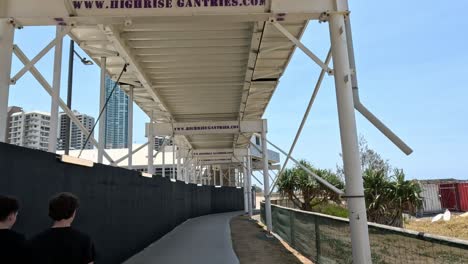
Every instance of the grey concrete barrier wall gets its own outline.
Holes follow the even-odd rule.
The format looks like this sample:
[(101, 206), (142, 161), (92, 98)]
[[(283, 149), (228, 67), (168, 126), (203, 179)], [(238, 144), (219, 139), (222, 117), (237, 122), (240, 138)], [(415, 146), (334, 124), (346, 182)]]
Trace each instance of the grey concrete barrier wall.
[(216, 188), (212, 186), (200, 186), (179, 182), (171, 182), (168, 178), (156, 177), (151, 178), (141, 177), (139, 172), (98, 164), (91, 168), (62, 163), (57, 159), (57, 155), (41, 151), (0, 143), (0, 194), (15, 196), (20, 200), (21, 207), (18, 219), (14, 229), (29, 237), (49, 227), (52, 223), (48, 216), (48, 200), (56, 193), (65, 191), (75, 193), (80, 199), (80, 206), (74, 226), (91, 236), (96, 246), (98, 257), (96, 263), (113, 264), (122, 262), (164, 235), (187, 219), (213, 213), (243, 210), (243, 190), (230, 187)]

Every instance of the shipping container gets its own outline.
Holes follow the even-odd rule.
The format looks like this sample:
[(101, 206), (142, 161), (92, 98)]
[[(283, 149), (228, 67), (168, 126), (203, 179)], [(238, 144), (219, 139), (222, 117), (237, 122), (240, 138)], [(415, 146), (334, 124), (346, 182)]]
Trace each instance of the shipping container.
[(468, 211), (468, 183), (458, 183), (457, 186), (459, 202), (459, 207), (461, 211)]
[(421, 183), (420, 185), (422, 190), (421, 194), (422, 200), (422, 207), (423, 205), (422, 212), (423, 214), (427, 214), (438, 213), (443, 211), (440, 200), (439, 193), (439, 184), (429, 183)]
[(441, 205), (443, 209), (448, 209), (452, 211), (459, 211), (458, 196), (457, 183), (448, 183), (444, 184), (440, 184), (439, 186), (439, 190), (441, 201)]

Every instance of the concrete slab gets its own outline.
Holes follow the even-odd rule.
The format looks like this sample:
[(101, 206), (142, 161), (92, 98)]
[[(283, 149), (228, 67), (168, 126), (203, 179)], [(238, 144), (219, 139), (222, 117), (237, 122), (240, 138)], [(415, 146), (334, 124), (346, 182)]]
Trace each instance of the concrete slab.
[(229, 212), (231, 213), (214, 214), (191, 219), (179, 226), (159, 240), (152, 244), (141, 252), (129, 259), (123, 264), (150, 264), (154, 263), (163, 264), (185, 263), (202, 264), (239, 264), (239, 260), (234, 252), (231, 239), (230, 228), (230, 220), (234, 217), (242, 214), (244, 212)]

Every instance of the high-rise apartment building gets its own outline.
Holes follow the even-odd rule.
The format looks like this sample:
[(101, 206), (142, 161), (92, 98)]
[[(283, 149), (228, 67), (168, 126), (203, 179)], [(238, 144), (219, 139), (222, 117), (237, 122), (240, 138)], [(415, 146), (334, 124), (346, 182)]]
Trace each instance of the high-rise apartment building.
[(7, 112), (7, 121), (8, 127), (7, 125), (5, 133), (6, 137), (6, 143), (10, 143), (10, 137), (9, 135), (10, 131), (10, 127), (12, 118), (12, 116), (14, 113), (23, 112), (23, 110), (21, 107), (15, 106), (9, 106)]
[(26, 112), (21, 111), (11, 114), (9, 125), (8, 142), (11, 144), (47, 151), (49, 144), (50, 120), (50, 114), (44, 112), (36, 111)]
[[(79, 129), (77, 125), (70, 121), (71, 126), (70, 143), (70, 150), (77, 149), (82, 149), (85, 143), (87, 136)], [(57, 150), (64, 150), (65, 146), (66, 134), (66, 113), (61, 112), (59, 116), (60, 127), (58, 135), (59, 135), (58, 145)], [(78, 120), (79, 120), (88, 131), (92, 131), (91, 130), (95, 122), (94, 117), (74, 111), (73, 111)], [(93, 149), (92, 143), (88, 142), (84, 149)]]
[[(105, 139), (105, 149), (122, 148), (128, 148), (128, 109), (129, 99), (125, 92), (121, 90), (119, 86), (117, 86), (110, 99), (106, 109)], [(106, 83), (105, 81), (106, 91), (106, 98), (108, 98), (114, 87), (116, 83), (106, 76)]]

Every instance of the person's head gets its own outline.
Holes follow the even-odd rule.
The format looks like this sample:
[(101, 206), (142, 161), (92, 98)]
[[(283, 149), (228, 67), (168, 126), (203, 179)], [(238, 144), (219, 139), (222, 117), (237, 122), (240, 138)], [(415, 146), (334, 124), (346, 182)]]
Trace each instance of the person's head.
[(56, 222), (63, 222), (66, 224), (71, 224), (75, 217), (76, 211), (79, 206), (79, 201), (77, 197), (71, 193), (63, 192), (56, 195), (50, 200), (49, 205), (49, 217), (53, 219)]
[(17, 218), (17, 214), (19, 209), (19, 203), (17, 199), (11, 197), (0, 195), (0, 224), (2, 228), (6, 228), (10, 229), (15, 223)]

